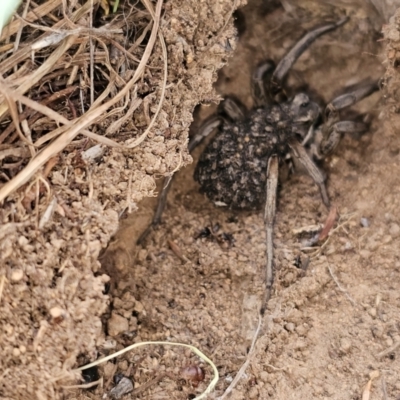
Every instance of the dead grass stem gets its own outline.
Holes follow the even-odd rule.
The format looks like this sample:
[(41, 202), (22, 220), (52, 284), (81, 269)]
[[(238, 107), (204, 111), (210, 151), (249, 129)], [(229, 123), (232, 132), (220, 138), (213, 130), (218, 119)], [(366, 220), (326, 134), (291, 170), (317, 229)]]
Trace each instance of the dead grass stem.
[[(159, 28), (163, 0), (158, 0), (155, 9), (149, 0), (141, 0), (152, 19), (149, 39), (140, 59), (133, 57), (138, 64), (130, 79), (126, 83), (111, 64), (108, 49), (111, 39), (114, 44), (117, 36), (121, 30), (119, 26), (115, 29), (109, 26), (94, 29), (90, 21), (88, 28), (76, 25), (81, 18), (91, 16), (91, 10), (98, 0), (89, 1), (69, 15), (63, 4), (64, 17), (49, 28), (33, 23), (62, 5), (61, 1), (50, 1), (35, 9), (35, 16), (25, 8), (25, 18), (17, 18), (3, 33), (8, 41), (16, 31), (21, 38), (23, 28), (46, 31), (40, 37), (14, 53), (0, 64), (0, 121), (12, 120), (0, 137), (0, 142), (14, 142), (18, 138), (18, 146), (25, 145), (30, 149), (30, 159), (25, 159), (26, 166), (0, 188), (0, 201), (3, 201), (23, 185), (31, 180), (47, 161), (61, 152), (80, 134), (107, 146), (131, 149), (141, 144), (146, 138), (153, 126), (162, 107), (167, 83), (167, 51), (163, 36)], [(143, 102), (136, 96), (136, 87), (149, 61), (158, 36), (164, 59), (164, 70), (159, 99), (156, 109), (146, 129), (135, 139), (121, 143), (89, 130), (90, 126), (109, 120), (106, 136), (108, 136), (119, 130)], [(71, 96), (80, 86), (66, 87), (43, 101), (34, 100), (24, 93), (35, 93), (40, 95), (41, 89), (46, 82), (60, 81), (65, 75), (65, 68), (60, 70), (59, 66), (79, 62), (84, 66), (84, 62), (78, 60), (78, 53), (81, 58), (87, 54), (89, 65), (84, 72), (85, 80), (88, 84), (89, 107), (86, 111), (81, 97), (81, 108), (84, 112), (72, 119), (49, 107), (61, 97)], [(50, 121), (54, 121), (54, 129), (33, 141), (31, 131), (20, 128), (26, 125), (25, 121), (32, 116), (45, 115)], [(95, 99), (94, 94), (94, 65), (98, 60), (94, 42), (104, 49), (102, 62), (108, 73), (102, 72), (108, 82), (104, 89)], [(27, 68), (28, 64), (33, 65), (35, 61), (28, 58), (40, 49), (44, 49), (45, 60), (37, 69)], [(14, 70), (13, 81), (7, 73), (10, 69)], [(123, 99), (125, 106), (115, 107)], [(88, 40), (81, 41), (82, 36), (88, 36)], [(69, 84), (73, 84), (70, 79), (65, 79)], [(75, 79), (77, 70), (73, 69)], [(128, 105), (128, 112), (123, 112)], [(53, 51), (48, 50), (56, 45)], [(80, 89), (82, 96), (82, 85)]]

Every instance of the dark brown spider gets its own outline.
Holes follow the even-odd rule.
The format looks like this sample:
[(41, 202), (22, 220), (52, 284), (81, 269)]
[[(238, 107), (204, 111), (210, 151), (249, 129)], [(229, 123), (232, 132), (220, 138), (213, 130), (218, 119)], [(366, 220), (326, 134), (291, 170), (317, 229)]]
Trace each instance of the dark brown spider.
[[(279, 166), (289, 155), (303, 166), (318, 186), (320, 191), (323, 203), (329, 208), (329, 199), (322, 174), (314, 162), (312, 157), (323, 158), (337, 146), (342, 135), (347, 132), (360, 132), (366, 129), (365, 124), (352, 121), (340, 121), (339, 111), (358, 102), (378, 89), (377, 83), (364, 84), (352, 91), (336, 98), (326, 106), (322, 124), (316, 127), (320, 114), (320, 107), (304, 93), (297, 94), (291, 99), (287, 99), (281, 84), (291, 67), (298, 58), (310, 45), (318, 37), (343, 25), (348, 20), (345, 18), (336, 23), (328, 24), (313, 30), (300, 39), (276, 67), (272, 61), (265, 62), (258, 67), (252, 77), (252, 85), (255, 108), (248, 112), (239, 101), (228, 98), (221, 103), (219, 114), (208, 118), (188, 145), (190, 152), (217, 128), (219, 131), (206, 147), (197, 165), (194, 177), (200, 183), (202, 191), (218, 206), (225, 206), (232, 209), (258, 210), (264, 207), (264, 217), (267, 247), (265, 276), (266, 288), (261, 310), (263, 314), (271, 293), (273, 278), (273, 229), (276, 206), (276, 198)], [(170, 182), (172, 177), (167, 178), (160, 196), (159, 205), (153, 221), (153, 226), (160, 222)]]

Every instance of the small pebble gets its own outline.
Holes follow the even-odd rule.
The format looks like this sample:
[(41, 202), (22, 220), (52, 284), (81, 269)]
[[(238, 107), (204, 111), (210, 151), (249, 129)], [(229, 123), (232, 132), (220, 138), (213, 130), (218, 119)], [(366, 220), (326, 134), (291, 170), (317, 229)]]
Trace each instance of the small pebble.
[(362, 251), (361, 249), (359, 253), (360, 255), (363, 259), (367, 259), (369, 258), (371, 254), (369, 250), (363, 249)]
[(13, 271), (12, 270), (11, 277), (11, 281), (16, 282), (21, 281), (24, 275), (23, 270), (17, 269)]
[(288, 286), (292, 284), (296, 279), (295, 275), (291, 272), (289, 272), (285, 275), (284, 280), (284, 284)]
[(373, 370), (375, 371), (371, 371), (369, 374), (369, 376), (371, 380), (374, 379), (378, 378), (380, 376), (380, 372), (377, 370)]
[(134, 310), (139, 313), (143, 312), (144, 308), (142, 304), (143, 303), (141, 303), (138, 301), (136, 301), (135, 305)]
[(382, 338), (384, 333), (384, 331), (383, 327), (379, 326), (373, 326), (371, 329), (372, 334), (374, 338)]
[(391, 235), (385, 235), (382, 239), (382, 243), (385, 244), (387, 244), (391, 242), (393, 238)]
[(301, 336), (305, 336), (309, 329), (305, 324), (300, 324), (302, 325), (297, 326), (295, 330), (296, 330), (297, 334), (299, 334)]
[(126, 394), (132, 391), (134, 387), (133, 388), (133, 384), (131, 380), (125, 377), (123, 377), (119, 382), (109, 393), (110, 397), (117, 400), (121, 398)]
[(112, 337), (116, 336), (128, 330), (129, 328), (129, 324), (127, 319), (115, 313), (112, 313), (112, 315), (107, 324), (108, 326), (108, 334)]
[(50, 309), (49, 312), (52, 318), (55, 319), (64, 318), (64, 317), (66, 313), (62, 308), (56, 306)]
[(257, 387), (252, 387), (248, 393), (248, 398), (251, 399), (259, 399), (259, 392)]
[(370, 226), (370, 222), (368, 218), (362, 217), (360, 221), (362, 227), (366, 228)]
[(367, 246), (370, 251), (374, 251), (375, 250), (379, 247), (379, 243), (372, 239), (368, 241)]
[(346, 338), (342, 338), (340, 341), (340, 350), (345, 353), (348, 353), (350, 350), (352, 346), (351, 342), (350, 340)]
[(393, 222), (390, 226), (389, 231), (390, 235), (394, 238), (397, 238), (400, 234), (400, 226), (398, 224), (394, 223)]
[(369, 315), (374, 318), (376, 317), (377, 313), (377, 312), (376, 308), (370, 308), (368, 311)]
[(286, 323), (288, 324), (284, 324), (286, 325), (284, 326), (287, 331), (292, 332), (295, 330), (295, 324), (291, 323)]
[(108, 350), (116, 348), (117, 344), (116, 340), (112, 339), (106, 339), (102, 345), (102, 348), (106, 350)]

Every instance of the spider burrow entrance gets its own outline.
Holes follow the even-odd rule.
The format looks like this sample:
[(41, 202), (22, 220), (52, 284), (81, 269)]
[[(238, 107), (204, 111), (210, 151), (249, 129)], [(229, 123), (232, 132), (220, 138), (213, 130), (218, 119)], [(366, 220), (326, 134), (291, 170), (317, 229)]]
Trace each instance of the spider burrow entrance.
[[(241, 102), (228, 97), (220, 105), (218, 114), (207, 119), (190, 142), (189, 147), (190, 152), (217, 129), (218, 131), (208, 144), (199, 159), (194, 176), (201, 186), (201, 190), (215, 205), (223, 205), (231, 209), (246, 210), (259, 210), (264, 208), (264, 218), (266, 238), (265, 292), (261, 306), (261, 313), (264, 313), (272, 291), (273, 277), (273, 231), (275, 215), (279, 167), (289, 154), (300, 162), (319, 188), (323, 203), (329, 208), (329, 199), (323, 175), (313, 160), (329, 154), (337, 145), (343, 133), (365, 130), (366, 126), (352, 121), (340, 121), (339, 111), (343, 108), (354, 104), (378, 89), (376, 82), (361, 86), (352, 92), (338, 97), (329, 104), (325, 111), (325, 118), (322, 124), (317, 126), (321, 114), (319, 105), (311, 100), (307, 94), (300, 93), (287, 100), (283, 86), (283, 82), (291, 67), (304, 51), (319, 37), (343, 25), (349, 19), (343, 18), (338, 22), (325, 25), (312, 30), (300, 39), (277, 65), (270, 61), (263, 64), (253, 73), (252, 80), (255, 108), (248, 112)], [(172, 177), (166, 178), (152, 226), (148, 228), (139, 240), (142, 240), (153, 227), (160, 223)], [(305, 143), (309, 149), (304, 148)]]

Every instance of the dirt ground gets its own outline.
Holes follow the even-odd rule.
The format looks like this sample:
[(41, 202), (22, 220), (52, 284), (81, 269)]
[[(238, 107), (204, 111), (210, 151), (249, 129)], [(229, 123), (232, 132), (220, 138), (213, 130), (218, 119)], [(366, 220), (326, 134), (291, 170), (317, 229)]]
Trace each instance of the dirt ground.
[[(64, 396), (65, 386), (80, 382), (72, 369), (98, 358), (98, 349), (104, 345), (105, 329), (101, 319), (110, 306), (110, 297), (104, 290), (110, 279), (106, 272), (113, 278), (117, 269), (101, 270), (99, 255), (107, 246), (118, 227), (119, 217), (127, 211), (134, 210), (138, 201), (153, 194), (156, 187), (155, 179), (191, 161), (187, 151), (188, 131), (197, 102), (209, 102), (217, 97), (212, 87), (218, 69), (222, 68), (235, 45), (235, 31), (230, 21), (234, 7), (230, 1), (197, 1), (120, 1), (117, 12), (106, 15), (98, 0), (64, 2), (60, 0), (42, 0), (38, 2), (24, 1), (18, 11), (24, 19), (16, 17), (0, 36), (0, 72), (2, 76), (0, 100), (0, 197), (2, 201), (0, 209), (0, 399), (56, 399)], [(9, 115), (4, 90), (9, 90), (10, 96), (23, 93), (36, 103), (45, 104), (59, 115), (55, 118), (21, 105), (20, 119), (27, 118), (25, 125), (28, 142), (18, 134)], [(80, 124), (84, 119), (90, 130), (117, 142), (123, 149), (99, 145), (98, 141), (81, 135), (66, 137), (59, 132), (58, 116)], [(67, 38), (54, 44), (50, 39), (55, 30), (66, 30)], [(109, 110), (89, 122), (88, 116), (96, 105)], [(27, 172), (29, 183), (9, 189), (18, 177)], [(159, 11), (161, 24), (152, 23), (151, 8)], [(37, 171), (29, 167), (45, 153), (45, 166), (39, 163)], [(58, 148), (50, 160), (46, 159), (54, 145)], [(107, 27), (105, 35), (97, 35), (97, 28)], [(132, 146), (132, 141), (146, 138), (140, 146)], [(162, 36), (167, 46), (166, 55), (162, 50)], [(45, 38), (45, 47), (34, 47)], [(68, 389), (64, 397), (70, 398), (74, 394)], [(85, 158), (95, 148), (98, 153)], [(101, 257), (102, 265), (107, 266), (106, 258)], [(232, 45), (225, 50), (225, 44), (230, 40)], [(28, 141), (34, 144), (29, 151)], [(129, 58), (124, 52), (129, 48)]]
[[(177, 84), (167, 88), (166, 113), (162, 113), (155, 128), (172, 135), (164, 142), (152, 134), (139, 153), (105, 152), (104, 163), (92, 168), (95, 198), (85, 201), (80, 197), (84, 183), (68, 191), (79, 223), (50, 226), (43, 233), (62, 268), (47, 259), (39, 269), (41, 252), (46, 251), (47, 242), (38, 240), (36, 231), (21, 223), (11, 233), (4, 228), (0, 233), (15, 246), (7, 246), (30, 267), (10, 265), (10, 285), (1, 288), (3, 307), (0, 311), (2, 334), (4, 372), (0, 371), (0, 399), (40, 398), (90, 399), (109, 398), (115, 375), (125, 375), (134, 381), (134, 391), (123, 398), (154, 399), (192, 399), (202, 393), (212, 378), (211, 369), (188, 350), (151, 345), (130, 352), (100, 366), (103, 383), (97, 388), (78, 392), (57, 386), (57, 393), (52, 392), (54, 376), (134, 343), (159, 340), (192, 344), (209, 357), (217, 367), (221, 377), (211, 398), (220, 398), (245, 361), (256, 328), (263, 289), (265, 246), (262, 213), (234, 212), (213, 206), (200, 192), (192, 174), (201, 149), (193, 153), (194, 163), (180, 171), (173, 182), (162, 224), (138, 247), (136, 241), (155, 209), (155, 197), (140, 202), (138, 211), (120, 220), (121, 230), (111, 242), (107, 253), (101, 257), (102, 271), (96, 257), (115, 229), (117, 217), (126, 208), (125, 195), (130, 183), (128, 170), (133, 169), (132, 202), (154, 192), (154, 178), (190, 160), (182, 148), (186, 141), (185, 133), (196, 98), (205, 104), (196, 108), (192, 134), (206, 116), (216, 111), (215, 96), (203, 82), (211, 82), (216, 70), (236, 48), (228, 64), (220, 71), (216, 89), (220, 95), (236, 95), (251, 109), (250, 76), (256, 64), (268, 58), (278, 61), (306, 31), (327, 21), (336, 21), (347, 14), (350, 18), (344, 26), (318, 39), (299, 59), (287, 80), (290, 95), (304, 89), (322, 106), (349, 86), (366, 79), (379, 79), (391, 65), (383, 89), (342, 115), (346, 118), (364, 112), (372, 127), (363, 136), (348, 135), (322, 166), (328, 178), (328, 192), (341, 217), (327, 240), (312, 249), (304, 250), (304, 238), (295, 233), (301, 228), (324, 223), (328, 213), (312, 180), (300, 172), (292, 175), (280, 185), (275, 228), (275, 284), (257, 344), (248, 366), (231, 395), (230, 399), (399, 399), (400, 295), (400, 251), (397, 244), (400, 236), (400, 150), (397, 66), (400, 52), (400, 14), (384, 31), (391, 42), (383, 41), (382, 26), (394, 13), (395, 1), (248, 0), (248, 5), (235, 14), (239, 37), (237, 44), (230, 28), (215, 43), (209, 38), (224, 29), (224, 19), (233, 5), (227, 1), (210, 1), (197, 9), (197, 1), (167, 2), (165, 13), (170, 24), (163, 27), (170, 53), (170, 80)], [(206, 373), (198, 385), (183, 374), (182, 368), (200, 366)], [(146, 86), (160, 76), (161, 54), (142, 84)], [(49, 179), (56, 188), (63, 176), (55, 172)], [(112, 276), (108, 294), (102, 291), (107, 278), (103, 271)], [(179, 111), (181, 120), (167, 121), (167, 114)], [(83, 259), (84, 266), (64, 264), (65, 260)], [(60, 225), (70, 236), (59, 239)], [(207, 59), (199, 60), (201, 54), (212, 48)], [(203, 24), (194, 24), (193, 9)], [(308, 258), (310, 262), (305, 270), (298, 266)], [(85, 231), (86, 222), (99, 228)], [(197, 42), (186, 43), (180, 39), (196, 38)], [(190, 68), (193, 48), (196, 62)]]
[[(400, 282), (400, 251), (398, 245), (400, 234), (400, 142), (396, 104), (387, 88), (353, 108), (359, 113), (367, 113), (371, 121), (370, 131), (361, 137), (348, 135), (332, 156), (322, 166), (328, 177), (328, 190), (333, 204), (338, 207), (340, 219), (327, 241), (310, 251), (301, 250), (303, 239), (295, 233), (298, 228), (324, 223), (328, 214), (311, 179), (301, 174), (294, 174), (280, 187), (275, 229), (275, 262), (276, 274), (273, 294), (251, 362), (231, 395), (231, 399), (400, 399), (399, 367), (400, 322), (399, 318)], [(108, 327), (114, 329), (120, 316), (129, 326), (130, 336), (125, 332), (116, 337), (120, 346), (142, 341), (163, 340), (193, 344), (204, 352), (218, 367), (221, 377), (213, 398), (221, 396), (245, 360), (257, 322), (258, 310), (263, 291), (263, 268), (266, 261), (262, 213), (237, 213), (214, 207), (198, 190), (191, 165), (179, 172), (171, 191), (162, 224), (139, 249), (130, 270), (130, 278), (119, 283), (112, 305), (113, 322)], [(345, 13), (350, 16), (349, 22), (341, 28), (318, 39), (297, 62), (287, 83), (295, 91), (304, 87), (324, 105), (345, 88), (367, 78), (377, 79), (383, 75), (387, 66), (381, 28), (384, 21), (373, 6), (360, 1), (342, 1), (339, 7), (328, 2), (266, 2), (253, 0), (236, 15), (240, 36), (238, 47), (228, 65), (220, 71), (216, 89), (222, 95), (237, 95), (248, 107), (252, 106), (248, 77), (256, 64), (268, 58), (278, 61), (304, 32), (325, 20), (336, 20)], [(188, 399), (202, 392), (211, 378), (211, 370), (188, 352), (154, 346), (121, 357), (117, 363), (104, 367), (106, 379), (117, 371), (133, 377), (137, 389), (146, 381), (157, 380), (148, 390), (138, 391), (136, 399)], [(200, 364), (206, 371), (205, 380), (196, 387), (183, 379), (180, 367)], [(138, 230), (138, 216), (126, 219), (120, 240), (129, 248)], [(195, 124), (214, 110), (203, 106), (197, 113)], [(298, 258), (311, 260), (306, 272), (296, 266)], [(140, 210), (153, 209), (154, 204), (149, 200)], [(396, 83), (393, 76), (388, 82), (389, 88)], [(206, 227), (216, 232), (206, 234)]]

